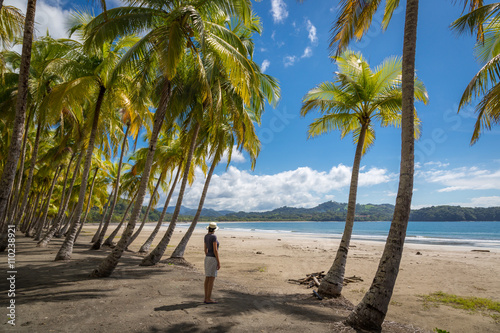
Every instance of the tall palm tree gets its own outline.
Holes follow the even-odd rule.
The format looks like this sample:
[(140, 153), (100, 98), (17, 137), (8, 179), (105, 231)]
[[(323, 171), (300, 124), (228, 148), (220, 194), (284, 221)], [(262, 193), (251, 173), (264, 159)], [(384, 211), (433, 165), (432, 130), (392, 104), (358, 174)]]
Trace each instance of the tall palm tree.
[(459, 111), (466, 105), (470, 104), (474, 98), (478, 98), (482, 97), (476, 107), (476, 112), (478, 115), (471, 140), (471, 144), (476, 143), (480, 135), (483, 130), (490, 130), (493, 124), (500, 124), (500, 85), (498, 81), (500, 78), (499, 72), (500, 68), (500, 53), (498, 49), (498, 44), (500, 40), (500, 3), (495, 3), (482, 6), (456, 20), (451, 26), (460, 33), (468, 32), (472, 33), (480, 27), (482, 27), (482, 31), (477, 31), (484, 33), (478, 40), (476, 46), (476, 53), (478, 60), (484, 65), (469, 83), (462, 96), (459, 106)]
[(103, 220), (105, 219), (102, 230), (99, 228), (99, 234), (97, 238), (92, 245), (91, 249), (96, 250), (100, 248), (104, 239), (108, 226), (110, 222), (119, 196), (120, 180), (121, 176), (123, 159), (126, 148), (126, 144), (130, 127), (130, 123), (127, 123), (125, 132), (123, 137), (123, 141), (119, 160), (116, 173), (116, 178), (114, 184), (115, 185), (112, 191), (113, 196), (112, 199), (110, 193), (110, 200), (111, 206), (108, 214), (106, 218), (106, 212), (104, 213)]
[(170, 190), (165, 201), (164, 206), (154, 229), (150, 235), (141, 247), (139, 252), (148, 252), (151, 245), (159, 231), (163, 222), (169, 204), (181, 172), (185, 155), (182, 147), (182, 143), (179, 137), (179, 130), (178, 126), (174, 126), (174, 130), (169, 133), (166, 133), (160, 138), (158, 148), (156, 152), (157, 157), (155, 158), (157, 167), (161, 170), (162, 173), (172, 173), (177, 168), (176, 176), (170, 182)]
[[(204, 25), (210, 17), (219, 15), (242, 16), (247, 22), (250, 17), (250, 4), (243, 0), (234, 1), (222, 0), (194, 3), (190, 1), (166, 2), (160, 2), (149, 0), (145, 0), (138, 3), (142, 7), (125, 7), (113, 9), (107, 12), (107, 17), (101, 16), (96, 19), (90, 29), (88, 44), (99, 44), (103, 41), (115, 39), (117, 35), (129, 33), (133, 31), (147, 31), (144, 36), (131, 51), (123, 62), (134, 68), (148, 68), (148, 63), (157, 62), (162, 76), (162, 83), (158, 100), (153, 129), (149, 143), (149, 152), (142, 177), (138, 195), (128, 225), (117, 245), (109, 255), (91, 275), (95, 277), (102, 277), (109, 276), (116, 266), (132, 234), (141, 210), (152, 165), (158, 137), (169, 103), (172, 81), (176, 76), (176, 70), (189, 49), (193, 58), (199, 57), (198, 47), (219, 46), (219, 51), (224, 54), (224, 61), (234, 66), (233, 80), (240, 83), (239, 88), (243, 93), (248, 92), (245, 82), (247, 78), (243, 73), (242, 66), (237, 55), (218, 43), (217, 39), (206, 38)], [(144, 67), (137, 64), (143, 55), (147, 55), (149, 60)], [(149, 69), (141, 73), (143, 78), (148, 77)], [(202, 100), (209, 98), (206, 93), (200, 96)], [(203, 80), (203, 71), (200, 71), (200, 79)], [(156, 71), (151, 77), (158, 77)]]
[(0, 180), (0, 251), (4, 251), (6, 247), (7, 231), (8, 221), (4, 221), (7, 211), (7, 205), (15, 177), (18, 161), (21, 151), (21, 145), (26, 115), (30, 63), (36, 6), (36, 0), (28, 0), (23, 37), (23, 45), (21, 63), (19, 73), (18, 95), (17, 97), (15, 117), (10, 144), (7, 157)]
[[(402, 95), (401, 88), (401, 59), (396, 57), (387, 59), (373, 71), (360, 53), (346, 50), (339, 56), (332, 57), (337, 63), (339, 71), (335, 73), (335, 82), (324, 82), (313, 89), (304, 97), (301, 111), (302, 117), (315, 109), (319, 109), (323, 116), (314, 120), (309, 127), (308, 136), (313, 137), (334, 130), (340, 130), (342, 139), (349, 133), (353, 133), (354, 140), (357, 144), (353, 163), (345, 227), (341, 241), (339, 245), (335, 259), (328, 273), (321, 283), (318, 290), (322, 294), (335, 297), (340, 295), (342, 290), (347, 257), (354, 221), (359, 171), (361, 158), (370, 146), (374, 143), (375, 137), (374, 123), (379, 120), (382, 126), (400, 126), (401, 122)], [(428, 99), (426, 90), (422, 83), (416, 80), (415, 98), (426, 103)], [(415, 138), (419, 132), (419, 120), (415, 116)]]
[[(402, 141), (399, 185), (394, 214), (385, 248), (375, 277), (370, 288), (362, 300), (345, 321), (352, 326), (362, 328), (379, 330), (385, 317), (392, 294), (399, 269), (410, 211), (413, 188), (414, 160), (414, 97), (416, 38), (419, 0), (406, 0), (406, 8), (403, 47), (402, 69), (402, 120), (401, 124), (402, 132)], [(334, 24), (330, 47), (340, 54), (353, 38), (361, 39), (370, 27), (372, 19), (382, 1), (372, 1), (342, 0), (338, 19)], [(382, 28), (386, 29), (395, 10), (400, 4), (400, 0), (386, 0)], [(465, 5), (469, 4), (472, 10), (482, 5), (482, 0), (464, 0)]]
[[(132, 36), (125, 36), (113, 42), (104, 44), (85, 53), (83, 49), (78, 50), (75, 60), (65, 65), (68, 71), (75, 74), (74, 78), (54, 88), (52, 92), (56, 97), (56, 101), (68, 99), (95, 98), (90, 102), (91, 108), (88, 117), (91, 122), (91, 130), (89, 136), (80, 189), (78, 202), (72, 223), (64, 241), (56, 256), (56, 260), (67, 260), (71, 258), (74, 242), (80, 226), (85, 199), (88, 178), (91, 166), (95, 140), (98, 135), (99, 125), (99, 120), (102, 110), (108, 110), (105, 114), (112, 114), (111, 110), (122, 107), (128, 100), (121, 97), (126, 94), (130, 86), (126, 77), (127, 72), (122, 72), (119, 76), (114, 73), (115, 66), (127, 49), (136, 42), (136, 38)], [(75, 14), (75, 20), (72, 30), (78, 32), (83, 31), (91, 18), (87, 13)], [(81, 96), (83, 91), (89, 91), (85, 96)]]

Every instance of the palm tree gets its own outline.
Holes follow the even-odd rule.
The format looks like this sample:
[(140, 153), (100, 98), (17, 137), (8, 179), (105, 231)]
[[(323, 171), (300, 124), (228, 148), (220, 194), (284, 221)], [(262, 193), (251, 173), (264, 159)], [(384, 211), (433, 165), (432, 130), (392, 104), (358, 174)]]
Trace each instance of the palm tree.
[(96, 250), (100, 248), (104, 239), (108, 226), (110, 222), (119, 196), (120, 180), (121, 176), (123, 159), (125, 151), (125, 147), (128, 137), (130, 127), (130, 123), (127, 123), (126, 128), (123, 139), (120, 156), (119, 162), (117, 167), (116, 176), (114, 189), (112, 190), (113, 198), (110, 193), (111, 207), (108, 214), (106, 219), (106, 212), (104, 212), (103, 219), (105, 221), (102, 230), (101, 230), (99, 225), (99, 234), (97, 238), (92, 245), (91, 249)]
[[(119, 76), (114, 73), (114, 67), (126, 50), (135, 43), (136, 37), (126, 36), (111, 43), (106, 43), (86, 54), (82, 48), (76, 56), (75, 60), (65, 65), (68, 72), (76, 74), (74, 78), (54, 88), (52, 93), (57, 96), (56, 100), (86, 98), (91, 95), (95, 98), (92, 102), (93, 110), (89, 116), (92, 122), (83, 170), (78, 202), (73, 220), (65, 240), (56, 256), (56, 260), (66, 260), (70, 259), (75, 239), (79, 229), (84, 204), (88, 178), (91, 166), (95, 140), (98, 133), (101, 110), (111, 110), (122, 107), (129, 100), (121, 98), (131, 86), (127, 84), (126, 72), (122, 72)], [(86, 13), (74, 15), (75, 20), (72, 30), (78, 32), (83, 31), (91, 17)], [(81, 90), (89, 92), (87, 96), (81, 96)]]
[[(350, 315), (346, 321), (349, 325), (360, 328), (379, 330), (385, 317), (392, 294), (399, 269), (410, 211), (413, 188), (414, 160), (414, 99), (416, 36), (419, 0), (406, 0), (406, 6), (402, 66), (402, 119), (401, 123), (402, 133), (402, 140), (400, 174), (400, 178), (394, 214), (386, 244), (376, 275), (370, 288), (362, 300)], [(355, 0), (342, 0), (340, 15), (332, 30), (332, 35), (330, 47), (335, 48), (338, 55), (345, 48), (353, 37), (361, 39), (370, 27), (372, 19), (378, 8), (380, 1), (370, 1), (362, 2)], [(391, 19), (395, 9), (399, 6), (400, 2), (396, 0), (386, 0), (386, 5), (382, 22), (382, 28), (386, 29)], [(465, 5), (470, 3), (470, 9), (476, 9), (483, 0), (464, 0)]]
[(15, 7), (11, 6), (3, 6), (3, 0), (1, 0), (0, 7), (0, 45), (4, 48), (9, 47), (14, 40), (16, 38), (21, 36), (21, 34), (24, 22), (24, 17), (19, 9)]
[(0, 180), (0, 251), (4, 251), (6, 247), (6, 241), (8, 221), (4, 221), (7, 211), (7, 205), (15, 177), (18, 161), (21, 151), (21, 145), (26, 115), (28, 88), (29, 72), (30, 66), (36, 4), (36, 0), (28, 0), (23, 37), (23, 45), (21, 63), (19, 73), (18, 95), (16, 105), (15, 119), (12, 131), (11, 142), (9, 148), (7, 157)]
[(462, 96), (459, 106), (459, 111), (466, 105), (471, 103), (472, 99), (482, 97), (476, 108), (476, 112), (478, 115), (471, 140), (471, 144), (477, 143), (482, 130), (491, 130), (491, 124), (500, 124), (500, 108), (498, 107), (500, 100), (500, 84), (498, 84), (500, 64), (500, 53), (497, 46), (500, 39), (500, 25), (498, 21), (500, 17), (500, 3), (485, 5), (461, 17), (452, 24), (452, 27), (460, 33), (468, 32), (472, 33), (480, 27), (482, 27), (481, 32), (485, 35), (481, 35), (476, 45), (476, 51), (477, 57), (483, 66), (477, 74), (472, 78)]
[[(340, 130), (342, 138), (352, 132), (357, 145), (353, 163), (345, 227), (341, 241), (334, 261), (328, 273), (319, 286), (318, 292), (325, 295), (337, 297), (341, 294), (349, 245), (354, 221), (359, 171), (361, 158), (375, 141), (374, 121), (380, 121), (382, 126), (400, 126), (402, 97), (401, 88), (401, 59), (396, 57), (387, 59), (373, 71), (360, 53), (347, 50), (339, 56), (333, 57), (337, 64), (339, 69), (336, 73), (334, 82), (325, 82), (312, 89), (304, 98), (300, 115), (304, 116), (314, 109), (319, 109), (323, 116), (314, 120), (310, 125), (308, 133), (309, 138), (334, 130)], [(426, 103), (427, 99), (427, 93), (421, 81), (416, 81), (415, 98)], [(419, 120), (415, 116), (415, 137), (419, 132)]]
[(140, 248), (139, 252), (148, 252), (151, 245), (159, 231), (163, 222), (166, 212), (181, 172), (185, 155), (183, 150), (181, 141), (178, 137), (178, 131), (176, 130), (172, 133), (175, 139), (169, 135), (163, 135), (158, 146), (156, 161), (162, 172), (167, 172), (176, 168), (177, 170), (175, 177), (170, 183), (170, 190), (165, 201), (161, 214), (154, 229), (148, 238)]
[[(155, 1), (147, 0), (141, 2), (141, 7), (128, 7), (116, 8), (107, 12), (107, 17), (99, 16), (90, 28), (89, 45), (98, 44), (105, 40), (114, 40), (117, 35), (146, 30), (145, 36), (133, 47), (124, 61), (128, 66), (148, 69), (140, 73), (146, 79), (150, 72), (149, 64), (154, 63), (159, 64), (163, 84), (159, 90), (157, 108), (155, 114), (155, 120), (149, 144), (149, 150), (139, 189), (139, 193), (126, 229), (117, 245), (109, 255), (91, 275), (95, 277), (102, 277), (109, 276), (116, 266), (132, 234), (140, 212), (151, 170), (158, 137), (169, 103), (172, 81), (176, 76), (178, 65), (187, 53), (187, 49), (193, 51), (189, 54), (195, 59), (200, 57), (198, 46), (220, 46), (219, 51), (224, 54), (224, 61), (234, 66), (232, 78), (239, 83), (239, 88), (243, 93), (247, 92), (246, 79), (236, 54), (227, 49), (224, 45), (220, 45), (217, 40), (208, 38), (205, 34), (204, 25), (208, 18), (219, 15), (230, 16), (242, 16), (247, 22), (250, 16), (250, 4), (242, 0), (234, 1), (222, 0), (194, 3), (190, 1), (168, 2), (159, 3)], [(142, 55), (148, 55), (149, 62), (142, 62), (147, 66), (140, 66), (137, 60), (141, 59)], [(209, 98), (206, 93), (200, 96), (202, 100)], [(200, 79), (203, 80), (203, 71), (200, 71)], [(157, 71), (149, 77), (156, 78)]]

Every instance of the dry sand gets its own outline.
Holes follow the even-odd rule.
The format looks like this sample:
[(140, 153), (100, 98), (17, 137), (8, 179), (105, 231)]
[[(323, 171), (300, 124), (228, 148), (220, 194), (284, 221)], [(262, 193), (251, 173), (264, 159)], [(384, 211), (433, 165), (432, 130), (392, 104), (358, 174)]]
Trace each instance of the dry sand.
[[(68, 262), (53, 262), (62, 240), (54, 239), (46, 249), (37, 248), (34, 241), (18, 233), (16, 240), (16, 326), (9, 325), (5, 319), (0, 331), (17, 332), (355, 332), (340, 325), (353, 305), (359, 302), (370, 285), (383, 249), (383, 243), (354, 241), (350, 250), (346, 270), (346, 276), (359, 276), (365, 281), (346, 285), (343, 291), (345, 299), (317, 300), (306, 286), (289, 283), (289, 279), (303, 278), (309, 273), (328, 270), (333, 260), (339, 240), (294, 234), (281, 234), (219, 230), (221, 269), (215, 283), (213, 298), (220, 303), (212, 305), (203, 304), (203, 230), (196, 230), (186, 251), (185, 258), (193, 268), (164, 263), (187, 229), (178, 227), (162, 261), (154, 267), (140, 267), (141, 254), (135, 253), (149, 234), (151, 227), (147, 228), (124, 255), (111, 278), (91, 279), (87, 276), (109, 252), (109, 248), (90, 252), (90, 239), (96, 227), (86, 225), (75, 246), (72, 260)], [(436, 327), (453, 333), (486, 332), (500, 332), (500, 323), (489, 316), (477, 312), (473, 313), (443, 305), (438, 306), (426, 305), (421, 296), (440, 291), (461, 296), (478, 296), (500, 301), (500, 249), (492, 249), (488, 252), (471, 252), (472, 248), (407, 244), (383, 332), (430, 332)], [(9, 300), (6, 293), (2, 292), (0, 303), (7, 315)]]

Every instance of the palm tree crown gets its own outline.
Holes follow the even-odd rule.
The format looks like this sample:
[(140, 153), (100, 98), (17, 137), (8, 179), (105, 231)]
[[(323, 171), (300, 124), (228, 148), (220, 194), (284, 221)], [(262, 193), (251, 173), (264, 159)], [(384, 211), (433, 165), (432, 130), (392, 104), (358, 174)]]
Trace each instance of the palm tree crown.
[[(374, 143), (375, 135), (372, 120), (378, 120), (382, 126), (400, 126), (401, 118), (402, 93), (401, 88), (401, 74), (402, 68), (401, 59), (397, 57), (389, 58), (373, 70), (369, 66), (360, 53), (346, 50), (339, 56), (332, 57), (337, 63), (339, 71), (335, 73), (335, 81), (322, 83), (307, 93), (303, 100), (301, 115), (304, 116), (314, 109), (318, 109), (324, 116), (313, 121), (309, 127), (308, 136), (312, 137), (335, 130), (340, 130), (342, 139), (349, 133), (353, 133), (355, 142), (358, 142), (361, 128), (366, 125), (367, 130), (363, 148), (363, 154)], [(426, 89), (421, 81), (415, 80), (415, 99), (427, 103), (428, 97)], [(418, 137), (420, 127), (416, 126), (415, 136)], [(420, 121), (415, 117), (417, 126)]]

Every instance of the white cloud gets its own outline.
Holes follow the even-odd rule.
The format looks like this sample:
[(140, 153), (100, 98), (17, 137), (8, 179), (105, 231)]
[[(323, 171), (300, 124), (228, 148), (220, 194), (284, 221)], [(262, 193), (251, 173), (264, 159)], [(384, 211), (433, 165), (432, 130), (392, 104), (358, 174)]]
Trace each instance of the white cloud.
[(307, 23), (308, 37), (310, 41), (313, 45), (316, 45), (318, 41), (316, 30), (316, 27), (312, 24), (310, 20), (307, 20), (306, 25)]
[(438, 161), (432, 161), (425, 163), (424, 166), (432, 167), (434, 166), (442, 168), (449, 166), (449, 163), (445, 163)]
[[(438, 169), (435, 168), (428, 171), (419, 171), (415, 174), (422, 178), (427, 182), (435, 183), (443, 185), (444, 187), (437, 191), (442, 192), (448, 192), (460, 190), (477, 190), (500, 189), (500, 170), (488, 170), (480, 169), (477, 167), (462, 167), (448, 170)], [(444, 168), (447, 164), (439, 165), (439, 166)]]
[(295, 56), (286, 56), (283, 61), (284, 61), (284, 65), (285, 67), (292, 66), (293, 66), (297, 59), (297, 57)]
[(303, 58), (308, 58), (312, 56), (312, 51), (311, 47), (306, 47), (302, 56), (300, 57)]
[[(244, 163), (246, 160), (242, 152), (239, 151), (236, 145), (235, 144), (232, 148), (231, 157), (231, 162), (234, 163)], [(220, 163), (223, 164), (227, 163), (228, 157), (228, 151), (226, 150), (223, 155), (222, 159), (221, 159)]]
[(450, 205), (458, 205), (464, 207), (496, 207), (500, 206), (500, 196), (483, 196), (481, 197), (472, 198), (471, 197), (470, 202), (462, 203), (453, 203)]
[(262, 63), (261, 68), (262, 72), (265, 73), (265, 71), (269, 68), (270, 64), (271, 64), (269, 60), (265, 59)]
[[(226, 172), (220, 175), (214, 175), (209, 188), (204, 207), (221, 210), (225, 209), (237, 211), (259, 211), (270, 210), (282, 206), (313, 207), (321, 203), (335, 198), (335, 191), (341, 191), (349, 188), (351, 173), (351, 168), (340, 164), (327, 172), (314, 170), (308, 167), (303, 167), (270, 175), (258, 175), (230, 166)], [(359, 187), (371, 186), (388, 182), (394, 179), (396, 175), (390, 174), (384, 169), (372, 168), (365, 172), (360, 172)], [(205, 179), (201, 169), (196, 169), (196, 181), (186, 192), (183, 205), (190, 208), (197, 207)], [(173, 198), (171, 206), (175, 204), (177, 198)], [(164, 201), (165, 195), (162, 195)]]
[(286, 8), (287, 7), (283, 0), (271, 0), (271, 11), (273, 18), (274, 22), (277, 23), (284, 21), (288, 16), (288, 12)]
[[(68, 36), (66, 23), (71, 11), (62, 9), (62, 5), (57, 1), (41, 1), (37, 1), (35, 20), (35, 36), (38, 37), (46, 35), (47, 29), (53, 38), (67, 38)], [(17, 7), (24, 13), (26, 12), (27, 4), (27, 0), (6, 0), (4, 5), (11, 5)]]

